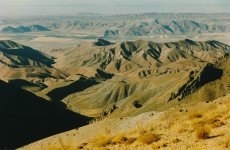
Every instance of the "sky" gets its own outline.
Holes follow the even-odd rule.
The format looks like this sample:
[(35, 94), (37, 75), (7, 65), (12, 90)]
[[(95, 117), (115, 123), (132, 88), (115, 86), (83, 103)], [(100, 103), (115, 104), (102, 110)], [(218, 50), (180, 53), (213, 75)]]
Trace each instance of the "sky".
[(4, 16), (31, 15), (73, 15), (77, 13), (91, 13), (114, 14), (137, 13), (148, 12), (174, 12), (178, 13), (182, 12), (203, 13), (217, 13), (230, 12), (230, 0), (0, 0), (0, 16)]

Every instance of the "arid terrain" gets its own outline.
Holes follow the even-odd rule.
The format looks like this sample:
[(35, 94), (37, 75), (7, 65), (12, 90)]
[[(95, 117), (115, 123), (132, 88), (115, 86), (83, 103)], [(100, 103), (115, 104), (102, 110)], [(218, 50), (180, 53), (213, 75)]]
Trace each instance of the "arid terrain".
[(0, 120), (0, 149), (44, 150), (101, 149), (138, 149), (142, 150), (149, 149), (230, 149), (230, 45), (230, 19), (228, 13), (211, 14), (175, 13), (144, 13), (142, 14), (116, 15), (84, 14), (73, 16), (43, 16), (10, 18), (6, 17), (0, 18)]

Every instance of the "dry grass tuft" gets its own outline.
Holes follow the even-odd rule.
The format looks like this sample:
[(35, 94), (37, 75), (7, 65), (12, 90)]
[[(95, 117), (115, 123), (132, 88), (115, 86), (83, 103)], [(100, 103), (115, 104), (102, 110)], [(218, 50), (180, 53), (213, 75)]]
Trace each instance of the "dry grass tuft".
[(183, 133), (189, 131), (185, 128), (181, 127), (177, 130), (177, 133)]
[(95, 139), (94, 144), (95, 142), (96, 146), (100, 147), (104, 147), (111, 144), (112, 142), (112, 137), (104, 135), (100, 135), (102, 136), (99, 136)]
[(225, 114), (227, 115), (223, 116), (223, 120), (229, 120), (230, 118), (230, 114)]
[(210, 87), (205, 87), (204, 90), (203, 99), (206, 99), (207, 101), (211, 101), (216, 99), (217, 95), (216, 97), (217, 93), (218, 92), (214, 89)]
[(195, 133), (196, 137), (198, 140), (203, 139), (208, 139), (209, 138), (210, 128), (206, 127), (208, 126), (202, 125), (196, 125), (195, 128)]
[(135, 142), (137, 139), (138, 138), (132, 137), (130, 138), (128, 138), (127, 144), (131, 144)]
[[(61, 150), (61, 147), (55, 146), (48, 146), (50, 147), (46, 147), (45, 150)], [(43, 149), (44, 149), (44, 148), (43, 147)]]
[(226, 124), (222, 121), (218, 119), (213, 119), (212, 121), (211, 119), (211, 124), (212, 128), (217, 128), (222, 126)]
[(230, 148), (230, 138), (227, 138), (224, 143), (224, 148), (228, 148), (226, 149)]
[(151, 145), (153, 150), (157, 150), (164, 147), (168, 147), (167, 146), (168, 143), (161, 141), (162, 142), (158, 142), (154, 143)]
[(137, 140), (135, 137), (126, 137), (124, 133), (123, 133), (121, 134), (120, 134), (114, 137), (111, 142), (113, 143), (111, 144), (131, 144)]
[(50, 146), (41, 147), (41, 149), (46, 150), (60, 150), (67, 149), (65, 150), (74, 149), (80, 149), (74, 144), (68, 144), (64, 143), (63, 139), (60, 137), (58, 137), (58, 139), (57, 143), (54, 144), (53, 142)]
[(105, 147), (109, 145), (124, 144), (131, 144), (137, 140), (135, 137), (127, 137), (124, 133), (120, 133), (122, 134), (119, 134), (115, 136), (107, 136), (105, 135), (99, 136), (92, 142), (98, 147)]
[(80, 149), (83, 149), (88, 143), (83, 143), (76, 148)]
[(143, 135), (139, 136), (139, 141), (140, 141), (145, 144), (150, 144), (154, 142), (156, 142), (160, 140), (160, 136), (152, 133), (144, 133), (146, 134), (141, 134)]
[(64, 147), (63, 147), (59, 145), (55, 145), (57, 146), (53, 145), (53, 146), (47, 146), (41, 149), (44, 150), (61, 150), (66, 149), (64, 150), (78, 149), (82, 149), (74, 145), (67, 145)]
[(194, 113), (191, 113), (189, 117), (191, 118), (189, 119), (202, 118), (203, 115), (200, 113), (192, 112)]
[(116, 136), (112, 139), (112, 144), (120, 144), (124, 143), (129, 139), (124, 135), (126, 134), (120, 134)]
[(177, 138), (173, 140), (172, 139), (172, 143), (176, 143), (180, 142), (180, 139)]

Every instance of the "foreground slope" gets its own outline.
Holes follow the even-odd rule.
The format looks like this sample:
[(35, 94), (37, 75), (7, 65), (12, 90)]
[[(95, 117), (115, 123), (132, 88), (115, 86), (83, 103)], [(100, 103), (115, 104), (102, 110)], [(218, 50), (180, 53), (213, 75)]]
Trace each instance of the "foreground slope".
[(53, 103), (47, 101), (31, 93), (21, 89), (12, 86), (0, 80), (0, 121), (1, 119), (0, 128), (0, 149), (11, 149), (16, 148), (43, 138), (65, 131), (87, 124), (88, 118), (72, 112), (60, 106)]
[(229, 109), (230, 103), (230, 95), (225, 96), (209, 103), (202, 102), (187, 104), (182, 104), (161, 113), (150, 112), (142, 114), (138, 116), (112, 119), (106, 119), (102, 121), (96, 122), (82, 128), (53, 136), (29, 145), (21, 148), (22, 150), (59, 149), (112, 149), (110, 150), (128, 149), (132, 150), (137, 149), (143, 150), (154, 149), (230, 149), (230, 133), (228, 132), (230, 127), (230, 113)]

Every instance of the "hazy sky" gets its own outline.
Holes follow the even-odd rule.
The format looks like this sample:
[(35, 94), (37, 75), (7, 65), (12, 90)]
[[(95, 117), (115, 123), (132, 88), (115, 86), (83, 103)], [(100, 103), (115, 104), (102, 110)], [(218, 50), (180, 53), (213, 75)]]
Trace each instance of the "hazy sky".
[(98, 13), (113, 14), (143, 12), (214, 12), (212, 13), (219, 12), (230, 12), (230, 0), (0, 0), (0, 16), (23, 15), (66, 15), (70, 14), (74, 15), (75, 13), (84, 12), (91, 12)]

